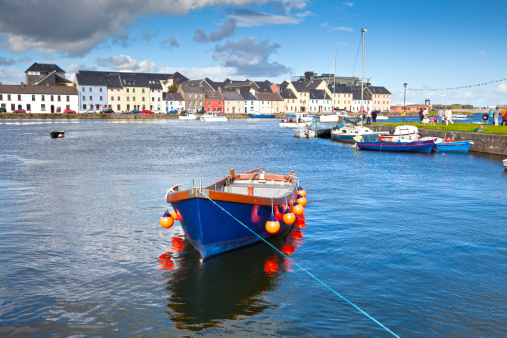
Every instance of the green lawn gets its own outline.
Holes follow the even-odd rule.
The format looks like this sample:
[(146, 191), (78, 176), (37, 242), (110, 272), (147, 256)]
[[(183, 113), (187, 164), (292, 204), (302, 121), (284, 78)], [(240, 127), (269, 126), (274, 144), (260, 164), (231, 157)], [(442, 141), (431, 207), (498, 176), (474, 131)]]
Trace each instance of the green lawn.
[[(474, 132), (478, 126), (478, 124), (470, 124), (458, 123), (446, 125), (442, 124), (430, 125), (423, 125), (422, 123), (410, 122), (409, 125), (413, 125), (421, 129), (427, 129), (457, 132)], [(484, 133), (495, 134), (507, 134), (507, 126), (483, 125)], [(404, 125), (404, 123), (395, 123), (388, 122), (384, 123), (377, 123), (382, 125), (391, 126), (397, 126)]]

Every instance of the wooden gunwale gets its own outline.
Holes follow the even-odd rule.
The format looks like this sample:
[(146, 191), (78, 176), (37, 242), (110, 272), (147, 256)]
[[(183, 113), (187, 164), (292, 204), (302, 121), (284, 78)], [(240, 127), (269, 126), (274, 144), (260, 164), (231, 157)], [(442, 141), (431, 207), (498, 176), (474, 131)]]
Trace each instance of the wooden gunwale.
[(289, 191), (282, 196), (271, 198), (231, 193), (213, 190), (217, 187), (224, 185), (228, 182), (228, 179), (235, 179), (248, 180), (257, 178), (261, 174), (236, 174), (222, 178), (202, 189), (203, 194), (200, 194), (197, 189), (189, 189), (175, 192), (167, 195), (167, 203), (176, 202), (198, 198), (205, 199), (209, 198), (215, 201), (220, 201), (246, 204), (271, 206), (272, 205), (281, 205), (291, 200), (293, 196), (291, 191), (295, 192), (296, 186), (296, 181), (293, 176), (272, 174), (265, 174), (263, 179), (266, 180), (283, 181), (287, 181), (292, 183)]

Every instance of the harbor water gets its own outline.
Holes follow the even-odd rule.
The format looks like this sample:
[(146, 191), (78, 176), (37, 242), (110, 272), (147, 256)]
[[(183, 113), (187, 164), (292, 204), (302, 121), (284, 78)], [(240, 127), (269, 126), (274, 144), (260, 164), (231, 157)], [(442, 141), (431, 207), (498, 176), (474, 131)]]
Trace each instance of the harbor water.
[[(297, 139), (290, 129), (278, 129), (278, 121), (260, 119), (211, 123), (171, 120), (134, 120), (0, 121), (0, 336), (357, 336), (391, 336), (383, 328), (299, 268), (295, 262), (399, 336), (507, 337), (507, 176), (499, 157), (476, 154), (426, 153), (422, 154), (390, 153), (356, 150), (350, 145), (323, 139)], [(307, 193), (306, 226), (276, 236), (269, 241), (292, 260), (287, 259), (263, 242), (202, 262), (177, 223), (170, 229), (163, 229), (158, 222), (165, 209), (164, 196), (170, 185), (202, 180), (204, 186), (228, 174), (230, 168), (243, 172), (261, 167), (278, 174), (294, 170)], [(50, 130), (66, 130), (64, 139), (50, 139)]]

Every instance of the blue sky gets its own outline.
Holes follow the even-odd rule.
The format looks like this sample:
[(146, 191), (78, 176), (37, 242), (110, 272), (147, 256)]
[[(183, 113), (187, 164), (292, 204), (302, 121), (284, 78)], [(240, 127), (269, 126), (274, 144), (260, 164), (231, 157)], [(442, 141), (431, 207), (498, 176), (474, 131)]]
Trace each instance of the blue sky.
[[(0, 12), (10, 14), (0, 16), (0, 82), (6, 84), (23, 82), (25, 70), (34, 62), (55, 63), (67, 71), (70, 79), (77, 70), (97, 70), (181, 73), (193, 80), (207, 76), (218, 82), (226, 78), (241, 80), (245, 79), (268, 80), (277, 83), (308, 71), (332, 73), (333, 55), (337, 49), (337, 76), (361, 76), (361, 56), (359, 48), (361, 27), (367, 29), (365, 37), (365, 76), (375, 85), (384, 86), (393, 93), (392, 103), (403, 103), (403, 82), (408, 83), (407, 102), (422, 103), (427, 97), (434, 103), (441, 103), (440, 94), (445, 94), (444, 103), (458, 103), (482, 106), (507, 103), (507, 80), (469, 88), (445, 89), (485, 83), (507, 78), (507, 1), (337, 1), (293, 0), (254, 1), (248, 0), (149, 0), (142, 2), (131, 0), (95, 0), (63, 2), (56, 0), (5, 0), (0, 3)], [(432, 92), (426, 89), (444, 89)]]

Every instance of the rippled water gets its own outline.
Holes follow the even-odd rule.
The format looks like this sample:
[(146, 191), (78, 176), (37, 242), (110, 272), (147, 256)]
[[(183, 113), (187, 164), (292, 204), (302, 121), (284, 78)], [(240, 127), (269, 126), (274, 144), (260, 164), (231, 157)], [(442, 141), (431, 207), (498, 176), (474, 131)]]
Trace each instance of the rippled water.
[[(507, 177), (499, 157), (474, 154), (398, 154), (354, 150), (350, 145), (319, 139), (293, 139), (291, 130), (280, 130), (275, 120), (255, 121), (239, 120), (221, 124), (171, 121), (90, 121), (2, 121), (0, 125), (0, 305), (0, 336), (54, 335), (159, 335), (168, 336), (205, 335), (229, 336), (290, 335), (331, 336), (342, 335), (389, 336), (387, 332), (263, 243), (217, 257), (203, 264), (178, 226), (163, 230), (158, 221), (165, 208), (164, 195), (170, 185), (202, 179), (204, 185), (226, 175), (230, 167), (242, 172), (263, 166), (270, 172), (287, 173), (293, 168), (307, 192), (306, 229), (295, 229), (272, 239), (272, 243), (316, 276), (400, 336), (507, 336)], [(66, 130), (64, 139), (50, 139), (48, 132), (53, 129)]]

